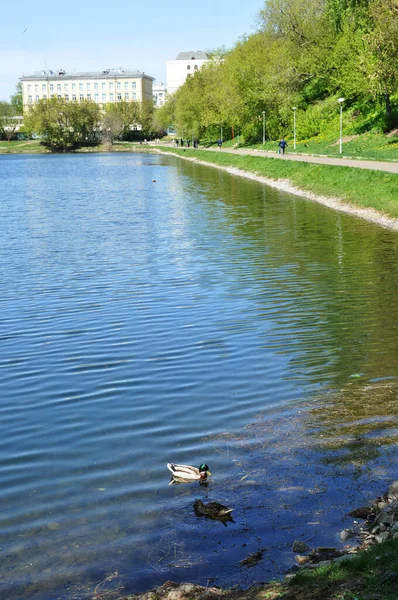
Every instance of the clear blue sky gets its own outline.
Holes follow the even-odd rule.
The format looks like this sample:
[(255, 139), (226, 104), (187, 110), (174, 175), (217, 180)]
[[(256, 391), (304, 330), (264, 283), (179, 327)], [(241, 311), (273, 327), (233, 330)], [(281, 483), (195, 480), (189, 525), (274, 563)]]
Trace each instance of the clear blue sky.
[(3, 23), (0, 39), (0, 100), (9, 100), (21, 75), (44, 69), (91, 70), (120, 67), (139, 69), (165, 83), (166, 73), (165, 61), (175, 58), (180, 51), (207, 50), (224, 45), (231, 48), (241, 35), (254, 33), (257, 15), (264, 5), (264, 0), (202, 0), (195, 2), (184, 0), (73, 0), (61, 3), (48, 0), (20, 0), (16, 3), (4, 2), (1, 9), (1, 19)]

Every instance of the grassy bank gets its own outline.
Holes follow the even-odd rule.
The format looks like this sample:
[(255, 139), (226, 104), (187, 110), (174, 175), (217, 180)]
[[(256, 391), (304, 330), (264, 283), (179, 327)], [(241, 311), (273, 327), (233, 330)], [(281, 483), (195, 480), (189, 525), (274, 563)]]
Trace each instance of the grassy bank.
[[(144, 600), (330, 600), (396, 600), (398, 596), (398, 540), (392, 540), (373, 547), (356, 555), (351, 555), (327, 566), (323, 566), (313, 569), (304, 569), (290, 579), (251, 587), (247, 590), (232, 589), (226, 590), (197, 586), (190, 584), (174, 584), (168, 582), (155, 590), (139, 596), (121, 596), (117, 592), (113, 599)], [(102, 596), (95, 596), (99, 600)]]
[[(343, 152), (341, 156), (338, 135), (322, 134), (315, 137), (303, 140), (298, 140), (296, 144), (296, 150), (294, 150), (294, 139), (287, 137), (288, 146), (287, 153), (310, 154), (339, 157), (339, 156), (361, 159), (388, 161), (398, 161), (398, 131), (394, 131), (389, 134), (375, 133), (367, 133), (359, 135), (348, 135), (343, 137)], [(246, 145), (243, 140), (238, 147), (245, 148), (258, 149), (270, 151), (276, 153), (278, 148), (278, 141), (267, 141), (263, 144)], [(224, 143), (224, 147), (232, 147), (239, 142), (239, 137)]]
[(23, 140), (19, 141), (0, 141), (0, 154), (31, 154), (46, 153), (48, 152), (44, 146), (42, 146), (40, 142), (36, 140)]
[(213, 164), (224, 167), (235, 167), (274, 180), (288, 180), (295, 187), (320, 195), (340, 199), (345, 203), (367, 209), (372, 208), (389, 217), (398, 218), (398, 179), (396, 175), (377, 171), (356, 169), (346, 167), (323, 165), (318, 165), (293, 161), (286, 161), (260, 156), (246, 156), (212, 152), (198, 150), (162, 148), (162, 150), (185, 157), (195, 158)]

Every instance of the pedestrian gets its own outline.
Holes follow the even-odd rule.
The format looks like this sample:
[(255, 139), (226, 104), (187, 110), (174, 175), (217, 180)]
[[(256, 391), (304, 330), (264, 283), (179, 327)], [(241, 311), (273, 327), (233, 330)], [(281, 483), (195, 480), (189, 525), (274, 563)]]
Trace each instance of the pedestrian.
[(180, 146), (183, 147), (184, 145), (184, 141), (181, 137), (180, 142)]
[(288, 145), (284, 137), (282, 137), (278, 145), (279, 147), (279, 153), (283, 156)]
[(221, 151), (222, 143), (223, 143), (221, 138), (219, 138), (217, 143), (220, 151)]

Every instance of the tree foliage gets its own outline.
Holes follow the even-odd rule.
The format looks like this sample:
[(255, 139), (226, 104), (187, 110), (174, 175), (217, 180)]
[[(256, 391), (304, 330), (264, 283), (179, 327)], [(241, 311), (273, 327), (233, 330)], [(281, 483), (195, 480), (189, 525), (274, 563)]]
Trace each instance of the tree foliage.
[[(226, 133), (240, 127), (246, 140), (259, 141), (262, 137), (262, 114), (265, 113), (266, 137), (274, 139), (291, 131), (293, 119), (292, 106), (297, 107), (301, 122), (306, 121), (305, 131), (319, 133), (325, 118), (333, 122), (338, 118), (339, 106), (336, 100), (340, 95), (346, 99), (345, 108), (352, 106), (356, 117), (363, 110), (379, 114), (383, 101), (386, 118), (385, 127), (393, 125), (394, 109), (392, 100), (398, 89), (398, 0), (267, 0), (258, 17), (258, 31), (253, 35), (240, 39), (233, 49), (222, 53), (215, 50), (213, 59), (193, 75), (170, 98), (158, 114), (159, 120), (173, 124), (179, 135), (218, 137), (221, 125)], [(380, 120), (366, 119), (367, 128)]]
[(13, 105), (7, 102), (0, 101), (0, 139), (6, 139), (9, 141), (12, 139), (16, 132), (18, 124), (16, 117), (18, 114)]
[(44, 144), (53, 151), (72, 151), (85, 144), (95, 142), (99, 130), (100, 114), (100, 107), (94, 102), (85, 99), (79, 103), (75, 102), (69, 102), (62, 98), (61, 99), (55, 98), (40, 100), (33, 106), (24, 120), (25, 129), (29, 132), (35, 133), (41, 137)]

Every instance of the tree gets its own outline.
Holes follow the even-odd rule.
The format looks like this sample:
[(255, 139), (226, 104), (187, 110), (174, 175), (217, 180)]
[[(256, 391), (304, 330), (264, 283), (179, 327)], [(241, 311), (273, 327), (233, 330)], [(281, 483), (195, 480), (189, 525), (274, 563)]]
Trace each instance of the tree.
[(23, 103), (22, 84), (20, 81), (16, 86), (16, 92), (11, 98), (11, 104), (14, 110), (16, 116), (17, 115), (22, 115), (23, 113)]
[(374, 94), (380, 94), (384, 97), (385, 103), (386, 115), (389, 125), (391, 125), (392, 111), (390, 97), (398, 88), (398, 0), (373, 0), (369, 7), (369, 11), (373, 26), (367, 37), (367, 39), (373, 59), (370, 63), (369, 76), (370, 88)]
[(48, 146), (53, 151), (60, 151), (65, 152), (72, 151), (87, 143), (95, 143), (98, 136), (100, 116), (100, 108), (98, 104), (88, 100), (84, 100), (79, 103), (66, 101), (65, 99), (52, 98), (39, 100), (31, 109), (25, 118), (25, 129), (31, 133), (35, 133), (41, 137), (44, 145)]
[(121, 123), (121, 131), (115, 136), (117, 137), (121, 136), (126, 137), (130, 133), (132, 125), (138, 125), (140, 121), (140, 103), (137, 101), (124, 101), (124, 100), (117, 103), (110, 103), (105, 106), (105, 114), (104, 119), (107, 115), (111, 115), (106, 118), (108, 124), (113, 123), (116, 127), (116, 123)]
[(155, 130), (156, 131), (154, 123), (154, 116), (155, 108), (152, 100), (143, 100), (140, 106), (139, 123), (141, 126), (142, 134), (147, 137), (151, 137)]
[(101, 120), (101, 136), (103, 143), (109, 146), (112, 146), (115, 140), (120, 137), (124, 129), (124, 123), (121, 115), (115, 111), (111, 110), (105, 112)]
[(4, 102), (0, 102), (0, 138), (6, 138), (9, 142), (15, 134), (18, 126), (18, 121), (16, 118), (16, 112), (11, 104)]

